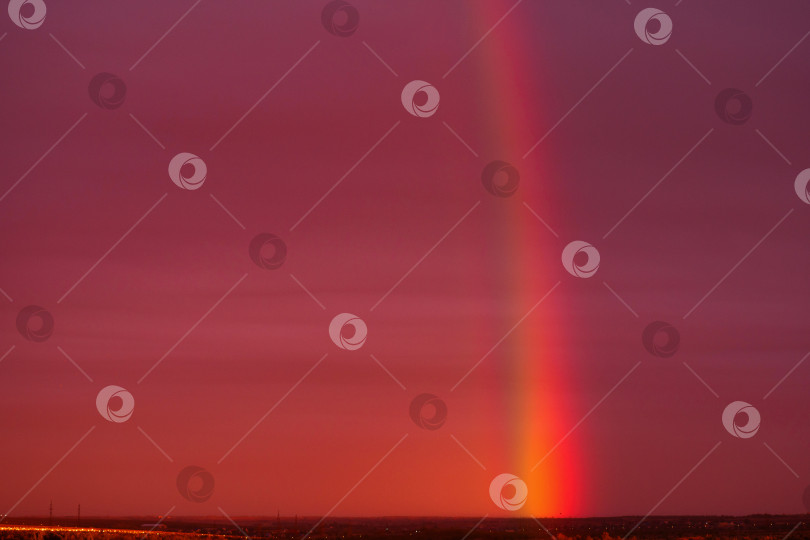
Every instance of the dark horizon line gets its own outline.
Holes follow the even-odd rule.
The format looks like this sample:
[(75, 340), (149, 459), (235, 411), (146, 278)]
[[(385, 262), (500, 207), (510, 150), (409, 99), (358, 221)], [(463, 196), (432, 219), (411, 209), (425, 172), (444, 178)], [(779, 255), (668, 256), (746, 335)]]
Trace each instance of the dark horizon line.
[[(632, 514), (603, 516), (524, 516), (520, 515), (512, 516), (500, 516), (486, 515), (487, 519), (577, 519), (581, 520), (618, 519), (672, 519), (695, 518), (735, 518), (776, 517), (783, 518), (809, 516), (810, 512), (798, 513), (767, 513), (747, 514), (679, 514), (651, 515), (645, 516)], [(481, 519), (482, 515), (478, 514), (465, 516), (457, 515), (389, 515), (367, 516), (327, 516), (295, 514), (289, 515), (247, 515), (231, 514), (232, 519), (272, 520), (285, 519), (317, 520), (321, 519), (346, 520), (366, 519), (371, 520), (396, 519), (435, 519), (458, 520)], [(225, 516), (214, 514), (184, 515), (172, 515), (163, 517), (159, 514), (133, 514), (129, 515), (82, 515), (80, 520), (105, 519), (145, 519), (160, 518), (164, 521), (172, 519), (193, 519), (228, 520)], [(51, 519), (50, 515), (33, 515), (15, 516), (0, 514), (6, 519)], [(77, 519), (76, 514), (64, 514), (62, 515), (53, 515), (52, 519)]]

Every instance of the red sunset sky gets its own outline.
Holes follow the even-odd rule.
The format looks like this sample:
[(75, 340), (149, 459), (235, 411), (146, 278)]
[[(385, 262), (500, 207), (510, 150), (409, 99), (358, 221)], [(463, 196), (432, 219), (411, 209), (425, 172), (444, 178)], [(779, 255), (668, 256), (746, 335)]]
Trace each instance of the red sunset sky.
[[(48, 10), (42, 26), (28, 30), (0, 17), (0, 289), (0, 465), (0, 512), (16, 516), (73, 512), (79, 502), (85, 514), (183, 514), (284, 515), (593, 515), (803, 512), (802, 496), (810, 475), (810, 363), (799, 363), (810, 349), (809, 206), (794, 191), (795, 177), (809, 166), (810, 17), (805, 2), (592, 1), (350, 1), (333, 19), (340, 28), (357, 12), (357, 27), (343, 37), (329, 32), (322, 22), (326, 1), (45, 2)], [(489, 495), (490, 482), (500, 473), (512, 473), (528, 484), (528, 502), (516, 513), (498, 508)], [(368, 338), (358, 350), (342, 350), (330, 340), (329, 323), (340, 313), (353, 313), (367, 324)], [(564, 246), (579, 239), (599, 249), (600, 269), (590, 278), (575, 277), (560, 262)], [(720, 420), (727, 404), (744, 400), (761, 414), (761, 427), (752, 438), (733, 437)], [(180, 189), (168, 175), (169, 161), (183, 151), (200, 157), (208, 171), (200, 189)], [(434, 86), (441, 98), (436, 113), (421, 119), (404, 109), (400, 93), (414, 79)], [(679, 350), (667, 359), (645, 351), (641, 332), (652, 321), (666, 321), (680, 333)], [(134, 396), (134, 414), (122, 423), (107, 421), (96, 408), (97, 393), (111, 384)], [(513, 196), (495, 197), (482, 185), (482, 170), (495, 159), (514, 165), (521, 179)], [(422, 429), (409, 416), (411, 401), (423, 392), (435, 395), (447, 406), (447, 421), (436, 430)], [(197, 503), (180, 496), (175, 479), (190, 464), (207, 470), (216, 483), (209, 499)], [(43, 306), (54, 318), (53, 332), (45, 341), (29, 341), (17, 330), (18, 313), (28, 305)], [(662, 45), (647, 43), (634, 32), (634, 18), (652, 6), (672, 21), (672, 36)], [(280, 268), (260, 268), (249, 256), (250, 241), (263, 232), (279, 236), (288, 251)], [(715, 98), (726, 88), (739, 89), (754, 109), (738, 126), (719, 118)], [(103, 107), (90, 98), (92, 78), (109, 72), (125, 83), (124, 101)]]

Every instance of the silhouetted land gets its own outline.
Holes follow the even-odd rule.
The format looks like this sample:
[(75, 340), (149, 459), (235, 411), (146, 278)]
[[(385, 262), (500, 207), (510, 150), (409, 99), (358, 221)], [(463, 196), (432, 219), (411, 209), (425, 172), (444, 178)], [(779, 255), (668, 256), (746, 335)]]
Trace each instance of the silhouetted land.
[[(639, 525), (640, 517), (583, 518), (546, 518), (536, 521), (530, 518), (488, 518), (479, 524), (480, 518), (330, 518), (323, 521), (308, 538), (313, 539), (406, 539), (445, 540), (510, 539), (605, 540), (621, 539), (630, 533), (629, 539), (754, 539), (791, 540), (810, 539), (810, 515), (697, 516), (649, 517)], [(239, 528), (223, 517), (172, 517), (164, 519), (159, 526), (149, 531), (160, 519), (153, 516), (125, 518), (83, 518), (78, 526), (75, 518), (54, 518), (50, 526), (47, 518), (8, 518), (0, 524), (0, 537), (24, 540), (134, 540), (145, 537), (156, 540), (201, 540), (205, 538), (240, 538), (301, 539), (317, 522), (318, 518), (275, 518), (233, 517)]]

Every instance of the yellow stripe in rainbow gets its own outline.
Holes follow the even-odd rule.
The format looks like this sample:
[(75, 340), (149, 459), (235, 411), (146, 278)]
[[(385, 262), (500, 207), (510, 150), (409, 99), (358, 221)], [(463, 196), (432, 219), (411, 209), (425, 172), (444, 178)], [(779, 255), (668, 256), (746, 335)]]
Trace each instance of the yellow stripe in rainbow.
[[(495, 159), (511, 162), (521, 173), (520, 187), (513, 197), (503, 201), (500, 233), (504, 239), (505, 253), (495, 259), (503, 262), (499, 271), (508, 285), (509, 312), (520, 318), (555, 284), (558, 274), (558, 252), (540, 254), (539, 248), (529, 245), (541, 235), (536, 232), (542, 226), (521, 203), (539, 199), (541, 182), (547, 182), (548, 167), (530, 169), (528, 164), (537, 160), (522, 161), (522, 156), (537, 137), (537, 126), (526, 122), (526, 110), (531, 110), (535, 117), (532, 124), (543, 114), (539, 96), (530, 96), (527, 89), (543, 86), (529, 79), (541, 71), (540, 56), (530, 42), (530, 26), (521, 20), (522, 6), (518, 6), (475, 52), (481, 101), (491, 106), (485, 131), (489, 136), (481, 156), (483, 165)], [(567, 406), (565, 359), (558, 354), (561, 336), (549, 334), (549, 328), (562, 328), (561, 318), (565, 315), (552, 313), (550, 300), (541, 304), (502, 345), (500, 353), (503, 402), (511, 425), (511, 470), (492, 470), (492, 475), (507, 472), (520, 476), (528, 485), (529, 497), (520, 514), (537, 516), (580, 515), (585, 495), (580, 481), (582, 470), (574, 437), (566, 440), (533, 471), (535, 464), (553, 448), (573, 425)], [(475, 3), (473, 22), (469, 27), (470, 35), (480, 37), (514, 4), (485, 1)]]

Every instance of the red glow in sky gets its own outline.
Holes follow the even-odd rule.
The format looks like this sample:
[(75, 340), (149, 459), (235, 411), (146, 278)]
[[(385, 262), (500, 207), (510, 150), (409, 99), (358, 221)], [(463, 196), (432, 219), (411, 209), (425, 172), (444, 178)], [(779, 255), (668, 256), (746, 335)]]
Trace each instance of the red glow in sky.
[[(699, 465), (654, 511), (672, 514), (801, 512), (809, 435), (806, 391), (808, 298), (806, 234), (810, 209), (793, 182), (808, 165), (807, 19), (803, 3), (665, 2), (657, 7), (672, 22), (672, 35), (657, 45), (635, 33), (636, 2), (407, 2), (292, 2), (66, 3), (47, 0), (47, 14), (38, 28), (33, 4), (0, 22), (0, 162), (0, 356), (1, 510), (17, 515), (72, 512), (78, 502), (87, 514), (218, 514), (218, 507), (236, 515), (644, 515), (693, 468)], [(737, 400), (753, 406), (762, 421), (753, 438), (736, 437), (723, 427), (723, 410)], [(561, 254), (574, 241), (588, 242), (599, 253), (599, 268), (589, 277), (566, 271)], [(527, 484), (528, 499), (514, 511), (490, 498), (490, 482), (505, 472)], [(672, 325), (678, 346), (657, 334), (644, 343), (643, 330), (657, 320)], [(510, 185), (508, 166), (488, 183), (481, 173), (495, 160), (514, 168), (520, 180)], [(405, 108), (402, 90), (413, 81), (416, 94)], [(572, 264), (588, 267), (582, 252)]]

